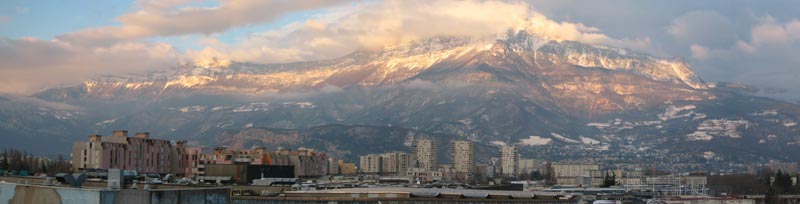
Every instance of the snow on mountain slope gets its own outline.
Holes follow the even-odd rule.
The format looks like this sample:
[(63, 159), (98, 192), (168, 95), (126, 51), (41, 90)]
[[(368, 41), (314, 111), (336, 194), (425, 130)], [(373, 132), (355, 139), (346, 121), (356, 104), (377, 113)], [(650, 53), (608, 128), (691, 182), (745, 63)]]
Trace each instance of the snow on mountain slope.
[[(690, 68), (686, 63), (679, 60), (663, 59), (627, 50), (587, 44), (571, 41), (551, 41), (523, 32), (513, 35), (509, 35), (497, 40), (489, 37), (481, 38), (455, 37), (436, 37), (395, 45), (376, 51), (362, 50), (340, 58), (315, 62), (304, 62), (281, 64), (260, 65), (219, 60), (197, 64), (185, 64), (171, 70), (151, 73), (137, 76), (111, 76), (85, 82), (81, 86), (85, 95), (105, 98), (128, 95), (135, 96), (167, 95), (178, 90), (187, 90), (210, 93), (231, 93), (247, 95), (276, 93), (288, 90), (309, 90), (331, 85), (341, 87), (354, 86), (373, 87), (397, 84), (415, 77), (424, 72), (433, 68), (438, 63), (461, 60), (465, 63), (481, 63), (468, 57), (477, 56), (481, 52), (489, 52), (500, 43), (511, 53), (492, 56), (502, 58), (514, 56), (540, 56), (552, 63), (565, 63), (583, 67), (600, 68), (637, 74), (658, 81), (664, 81), (687, 85), (695, 89), (704, 89), (708, 88)], [(614, 89), (623, 94), (625, 89)]]

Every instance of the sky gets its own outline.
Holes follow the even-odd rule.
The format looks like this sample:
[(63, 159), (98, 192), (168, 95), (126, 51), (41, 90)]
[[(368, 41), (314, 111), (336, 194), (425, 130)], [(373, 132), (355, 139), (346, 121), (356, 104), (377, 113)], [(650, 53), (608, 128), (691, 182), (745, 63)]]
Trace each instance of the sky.
[(326, 59), (342, 56), (361, 48), (379, 47), (421, 38), (443, 35), (485, 36), (523, 25), (533, 27), (536, 34), (562, 40), (572, 40), (627, 48), (661, 57), (683, 58), (706, 82), (733, 82), (749, 84), (761, 88), (760, 94), (793, 102), (800, 101), (800, 14), (800, 1), (713, 0), (701, 1), (650, 1), (628, 0), (589, 1), (567, 0), (524, 0), (492, 1), (470, 0), (295, 0), (115, 0), (99, 1), (77, 0), (0, 0), (0, 93), (31, 94), (47, 88), (74, 84), (102, 75), (138, 73), (168, 69), (184, 63), (206, 63), (213, 59), (265, 63), (277, 63)]

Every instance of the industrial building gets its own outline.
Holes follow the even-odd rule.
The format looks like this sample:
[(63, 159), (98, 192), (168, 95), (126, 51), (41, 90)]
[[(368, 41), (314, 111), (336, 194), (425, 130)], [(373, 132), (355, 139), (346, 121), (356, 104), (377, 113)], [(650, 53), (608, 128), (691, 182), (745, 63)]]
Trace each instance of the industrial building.
[(253, 165), (249, 163), (237, 163), (235, 164), (207, 164), (205, 170), (205, 175), (197, 178), (201, 179), (206, 178), (217, 178), (241, 185), (246, 185), (251, 184), (253, 180), (263, 178), (294, 178), (294, 166), (262, 165)]

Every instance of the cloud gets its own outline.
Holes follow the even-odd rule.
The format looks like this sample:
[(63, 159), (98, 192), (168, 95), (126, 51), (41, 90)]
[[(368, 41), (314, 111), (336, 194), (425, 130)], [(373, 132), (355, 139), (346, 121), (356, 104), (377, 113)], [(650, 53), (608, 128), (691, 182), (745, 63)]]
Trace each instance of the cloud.
[(733, 43), (728, 44), (725, 48), (713, 48), (696, 44), (691, 45), (692, 54), (697, 54), (696, 58), (703, 60), (714, 58), (728, 59), (732, 60), (740, 55), (761, 55), (777, 51), (790, 52), (800, 51), (800, 21), (795, 19), (784, 23), (780, 23), (770, 16), (766, 16), (761, 18), (760, 22), (752, 27), (749, 34), (751, 36), (749, 41), (738, 40)]
[(206, 34), (219, 33), (235, 27), (271, 22), (287, 13), (308, 10), (318, 9), (344, 2), (344, 0), (321, 0), (299, 1), (271, 0), (219, 0), (219, 6), (207, 7), (191, 6), (192, 1), (184, 0), (174, 0), (170, 1), (141, 1), (137, 3), (142, 9), (118, 17), (117, 20), (123, 25), (87, 29), (57, 37), (64, 41), (77, 42), (81, 44), (104, 45), (119, 41), (139, 39), (161, 36), (173, 36), (200, 33)]
[(77, 110), (81, 110), (80, 107), (58, 102), (53, 102), (40, 99), (35, 97), (31, 97), (18, 95), (0, 94), (1, 97), (7, 98), (14, 102), (22, 103), (27, 104), (33, 104), (40, 107), (50, 108), (58, 110), (68, 110), (72, 111)]
[[(51, 40), (45, 40), (27, 37), (12, 39), (0, 36), (0, 75), (0, 79), (3, 83), (0, 92), (21, 94), (28, 94), (49, 87), (77, 83), (95, 76), (107, 74), (136, 73), (159, 69), (165, 69), (175, 66), (180, 60), (181, 53), (171, 45), (165, 43), (145, 41), (150, 37), (184, 35), (197, 33), (208, 34), (221, 32), (234, 27), (270, 22), (287, 13), (321, 8), (343, 2), (339, 0), (288, 1), (278, 0), (223, 0), (215, 7), (197, 7), (194, 0), (178, 0), (158, 1), (144, 0), (135, 2), (138, 9), (117, 18), (121, 25), (91, 28), (61, 35)], [(226, 49), (217, 45), (217, 50), (209, 49), (187, 53), (196, 56), (217, 55), (230, 51), (229, 55), (244, 56), (251, 60), (254, 55), (285, 59), (300, 59), (290, 57), (296, 54), (290, 49), (274, 49), (262, 47), (253, 47), (243, 51)], [(28, 8), (17, 7), (17, 13), (28, 13)]]
[(753, 28), (751, 34), (752, 39), (750, 43), (756, 46), (769, 45), (774, 45), (797, 46), (800, 41), (800, 21), (796, 20), (792, 20), (783, 24), (776, 22), (776, 20), (770, 16), (762, 18), (762, 22)]
[(15, 7), (15, 10), (17, 14), (28, 14), (30, 10), (30, 8), (26, 7), (21, 7), (17, 6), (19, 7)]
[(11, 93), (30, 93), (45, 88), (68, 84), (74, 84), (91, 77), (105, 74), (134, 73), (174, 66), (179, 54), (171, 45), (161, 43), (126, 42), (107, 47), (93, 47), (75, 46), (70, 43), (57, 40), (43, 40), (32, 38), (9, 39), (0, 37), (0, 67), (0, 80), (3, 84), (0, 88), (0, 92)]
[(800, 80), (800, 60), (795, 56), (800, 56), (800, 21), (794, 19), (781, 22), (770, 16), (759, 17), (759, 22), (751, 26), (749, 32), (750, 40), (738, 40), (723, 47), (718, 48), (694, 44), (690, 46), (693, 58), (699, 60), (698, 65), (712, 67), (707, 70), (708, 75), (713, 77), (717, 80), (739, 82), (755, 85), (761, 87), (776, 88), (785, 88), (788, 90), (772, 97), (794, 100), (792, 98), (800, 96), (800, 90), (791, 87), (800, 87), (798, 80)]
[(212, 57), (242, 61), (265, 63), (327, 59), (341, 56), (362, 48), (369, 49), (387, 46), (422, 38), (438, 36), (470, 36), (477, 37), (496, 36), (512, 28), (525, 29), (534, 34), (555, 40), (571, 40), (625, 47), (644, 51), (650, 47), (649, 38), (629, 39), (614, 39), (603, 34), (600, 29), (578, 23), (554, 21), (535, 11), (532, 6), (523, 2), (483, 1), (470, 0), (460, 1), (435, 0), (429, 1), (410, 1), (390, 0), (384, 2), (354, 5), (332, 9), (327, 13), (316, 16), (306, 21), (289, 24), (279, 29), (253, 35), (246, 40), (232, 44), (227, 44), (214, 40), (205, 40), (206, 48), (199, 50), (190, 50), (187, 54), (187, 58), (200, 59)]
[(729, 19), (714, 11), (709, 11), (704, 10), (700, 11), (692, 11), (674, 19), (668, 27), (667, 30), (671, 35), (679, 41), (692, 44), (697, 44), (699, 43), (708, 46), (723, 46), (736, 41), (738, 37), (733, 23)]
[(0, 25), (7, 23), (12, 21), (12, 18), (8, 16), (0, 16)]
[[(327, 59), (341, 56), (361, 48), (376, 48), (422, 38), (437, 36), (471, 36), (482, 37), (499, 35), (510, 28), (527, 29), (532, 33), (556, 40), (573, 40), (639, 49), (646, 49), (650, 44), (649, 39), (614, 39), (603, 34), (600, 29), (579, 23), (554, 21), (539, 13), (529, 4), (522, 2), (488, 1), (469, 0), (463, 1), (434, 0), (430, 1), (414, 0), (410, 1), (392, 0), (381, 2), (364, 2), (356, 4), (343, 4), (344, 0), (285, 1), (279, 0), (221, 0), (217, 6), (203, 6), (192, 0), (177, 0), (161, 1), (144, 0), (135, 2), (134, 11), (121, 15), (116, 19), (121, 25), (90, 28), (57, 36), (50, 40), (27, 38), (12, 39), (4, 38), (0, 40), (0, 74), (4, 84), (0, 92), (28, 93), (47, 87), (74, 83), (102, 74), (136, 73), (175, 66), (179, 61), (186, 62), (190, 61), (200, 66), (224, 66), (233, 61), (264, 63), (273, 63)], [(238, 43), (226, 43), (214, 38), (213, 33), (222, 33), (232, 28), (268, 23), (290, 12), (324, 9), (321, 13), (309, 19), (292, 23), (276, 29), (254, 34)], [(200, 43), (201, 49), (188, 49), (181, 53), (169, 44), (150, 41), (159, 36), (181, 36), (205, 34)]]

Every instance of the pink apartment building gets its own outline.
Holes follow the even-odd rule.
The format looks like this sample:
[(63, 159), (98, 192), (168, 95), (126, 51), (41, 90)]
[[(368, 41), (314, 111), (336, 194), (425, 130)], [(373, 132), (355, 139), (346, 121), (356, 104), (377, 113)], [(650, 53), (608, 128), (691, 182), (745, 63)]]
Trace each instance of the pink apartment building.
[(150, 134), (145, 132), (136, 133), (133, 137), (128, 137), (128, 131), (122, 130), (113, 131), (112, 136), (88, 135), (88, 141), (82, 142), (75, 142), (73, 146), (72, 163), (74, 171), (97, 169), (105, 170), (116, 168), (124, 170), (133, 170), (140, 174), (170, 174), (192, 178), (192, 177), (205, 175), (205, 164), (225, 164), (248, 163), (252, 165), (269, 165), (294, 166), (294, 175), (298, 177), (316, 177), (326, 175), (331, 173), (338, 174), (338, 164), (335, 171), (329, 169), (333, 167), (326, 154), (309, 149), (302, 148), (298, 150), (279, 149), (274, 151), (269, 151), (262, 147), (243, 150), (231, 149), (220, 147), (205, 151), (203, 147), (187, 147), (185, 141), (173, 141), (150, 138)]
[(87, 142), (75, 142), (73, 146), (72, 157), (73, 170), (78, 171), (84, 169), (109, 169), (116, 168), (124, 170), (133, 170), (141, 174), (167, 174), (184, 175), (187, 170), (188, 159), (185, 141), (179, 141), (175, 142), (167, 140), (151, 139), (149, 133), (143, 132), (137, 133), (132, 137), (128, 137), (128, 131), (124, 130), (115, 130), (111, 136), (89, 135)]

